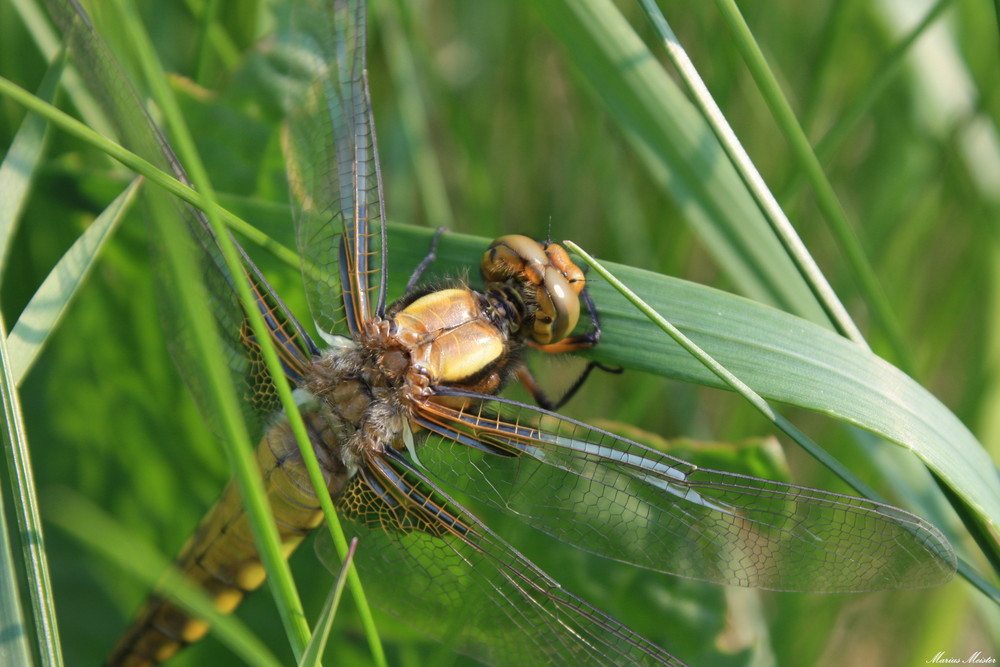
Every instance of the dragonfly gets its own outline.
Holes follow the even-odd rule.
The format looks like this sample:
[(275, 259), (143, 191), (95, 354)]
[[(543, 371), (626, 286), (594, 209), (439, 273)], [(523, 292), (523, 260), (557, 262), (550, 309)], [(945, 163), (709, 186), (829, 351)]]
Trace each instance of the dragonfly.
[[(710, 582), (785, 591), (855, 592), (937, 585), (952, 577), (955, 553), (935, 526), (906, 511), (871, 500), (701, 467), (552, 411), (522, 361), (530, 349), (557, 354), (599, 344), (599, 322), (582, 273), (560, 246), (517, 236), (502, 237), (485, 249), (480, 268), (485, 288), (477, 291), (460, 279), (447, 286), (421, 286), (422, 264), (399, 299), (389, 301), (385, 206), (367, 76), (365, 0), (305, 0), (296, 3), (292, 32), (310, 56), (299, 61), (308, 74), (289, 101), (286, 158), (304, 283), (319, 342), (307, 333), (241, 247), (242, 274), (232, 275), (220, 258), (217, 238), (199, 211), (179, 207), (195, 240), (234, 379), (244, 391), (247, 417), (260, 436), (256, 454), (285, 551), (290, 554), (322, 520), (321, 510), (253, 332), (233, 288), (247, 280), (290, 383), (346, 534), (360, 539), (355, 563), (375, 602), (463, 653), (492, 664), (682, 664), (680, 659), (568, 591), (496, 533), (462, 498), (500, 511), (577, 549), (633, 566)], [(212, 596), (220, 610), (230, 612), (265, 578), (238, 493), (231, 482), (178, 556), (176, 566)], [(143, 109), (121, 69), (80, 7), (70, 0), (47, 0), (78, 61), (132, 148), (187, 181), (180, 164)], [(209, 630), (161, 592), (145, 603), (108, 661), (113, 665), (149, 665), (161, 663)], [(528, 385), (540, 406), (517, 401), (499, 394), (515, 378)], [(198, 380), (180, 334), (174, 355), (197, 395)], [(317, 551), (331, 570), (341, 567), (329, 542), (319, 541)], [(590, 315), (590, 333), (573, 334), (585, 309)]]

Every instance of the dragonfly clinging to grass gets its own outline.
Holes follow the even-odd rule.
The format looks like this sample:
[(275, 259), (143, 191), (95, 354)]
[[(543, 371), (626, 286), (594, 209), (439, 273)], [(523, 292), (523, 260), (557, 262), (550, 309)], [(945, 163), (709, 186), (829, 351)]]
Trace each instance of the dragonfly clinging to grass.
[[(955, 567), (951, 548), (935, 528), (912, 514), (878, 502), (696, 466), (554, 412), (497, 395), (514, 377), (535, 388), (521, 357), (527, 349), (562, 353), (598, 344), (599, 327), (583, 274), (559, 245), (503, 236), (484, 251), (481, 267), (485, 289), (476, 292), (464, 282), (422, 288), (419, 268), (405, 292), (390, 302), (384, 200), (366, 74), (366, 8), (364, 0), (313, 0), (296, 3), (292, 32), (312, 57), (300, 62), (310, 73), (289, 104), (286, 156), (305, 286), (321, 346), (288, 310), (244, 251), (242, 275), (232, 275), (220, 259), (214, 234), (198, 211), (184, 211), (199, 246), (216, 317), (231, 353), (230, 366), (245, 395), (248, 415), (259, 430), (257, 457), (285, 549), (290, 553), (323, 518), (259, 345), (234, 294), (235, 281), (248, 281), (277, 350), (347, 535), (360, 539), (355, 563), (378, 604), (459, 650), (491, 664), (671, 664), (679, 661), (661, 648), (567, 591), (505, 541), (456, 498), (471, 497), (579, 549), (643, 568), (717, 583), (797, 591), (860, 591), (933, 585), (949, 578)], [(230, 485), (180, 554), (177, 566), (230, 612), (264, 577), (236, 486)], [(61, 21), (80, 62), (139, 152), (154, 153), (183, 180), (183, 173), (167, 144), (159, 140), (88, 20), (75, 5), (51, 0), (53, 14)], [(160, 592), (148, 601), (112, 655), (112, 665), (160, 663), (208, 630)], [(340, 567), (328, 542), (320, 542), (319, 553), (331, 567)], [(573, 334), (581, 318), (589, 333)], [(181, 358), (178, 366), (190, 373), (191, 361)]]

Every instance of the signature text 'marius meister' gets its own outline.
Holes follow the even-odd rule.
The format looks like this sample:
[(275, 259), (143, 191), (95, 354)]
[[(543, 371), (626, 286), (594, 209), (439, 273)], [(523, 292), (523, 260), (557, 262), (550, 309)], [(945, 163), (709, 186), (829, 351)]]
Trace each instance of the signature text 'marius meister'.
[(988, 655), (983, 655), (981, 651), (976, 651), (966, 658), (948, 656), (942, 651), (937, 653), (934, 657), (925, 661), (928, 664), (996, 664), (996, 658)]

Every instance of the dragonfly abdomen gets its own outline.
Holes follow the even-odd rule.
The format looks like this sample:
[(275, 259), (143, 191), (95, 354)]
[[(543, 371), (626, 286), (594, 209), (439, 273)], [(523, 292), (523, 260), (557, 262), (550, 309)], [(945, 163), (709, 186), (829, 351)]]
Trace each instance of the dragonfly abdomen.
[[(219, 500), (204, 518), (175, 561), (175, 566), (189, 582), (206, 592), (214, 601), (218, 612), (231, 613), (246, 595), (263, 584), (265, 574), (245, 511), (234, 483), (230, 481)], [(283, 551), (286, 559), (322, 520), (322, 513), (288, 422), (283, 420), (267, 432), (257, 447), (256, 456), (264, 481), (267, 497), (274, 515)], [(161, 663), (185, 646), (202, 638), (209, 629), (209, 624), (188, 614), (183, 608), (159, 595), (153, 595), (141, 608), (130, 629), (116, 647), (107, 664), (113, 667), (145, 667)], [(339, 495), (347, 482), (349, 473), (335, 454), (338, 449), (325, 419), (316, 413), (305, 413), (304, 418), (332, 495)]]

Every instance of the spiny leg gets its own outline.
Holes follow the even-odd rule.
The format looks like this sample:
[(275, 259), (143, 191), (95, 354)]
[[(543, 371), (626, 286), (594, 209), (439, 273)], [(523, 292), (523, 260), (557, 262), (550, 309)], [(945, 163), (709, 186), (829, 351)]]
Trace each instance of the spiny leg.
[(432, 239), (428, 253), (415, 269), (408, 282), (405, 289), (404, 294), (412, 291), (420, 280), (423, 274), (429, 266), (436, 258), (436, 253), (438, 244), (441, 237), (446, 230), (443, 226), (437, 229)]
[(576, 394), (586, 381), (591, 372), (596, 368), (609, 373), (619, 374), (623, 372), (622, 367), (611, 367), (596, 361), (590, 361), (566, 392), (557, 400), (553, 401), (541, 386), (527, 367), (522, 362), (515, 371), (516, 377), (521, 384), (532, 396), (537, 405), (549, 411), (557, 411), (570, 400)]

